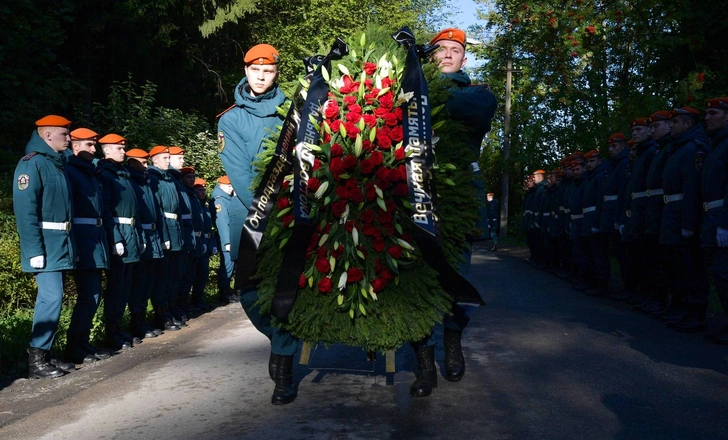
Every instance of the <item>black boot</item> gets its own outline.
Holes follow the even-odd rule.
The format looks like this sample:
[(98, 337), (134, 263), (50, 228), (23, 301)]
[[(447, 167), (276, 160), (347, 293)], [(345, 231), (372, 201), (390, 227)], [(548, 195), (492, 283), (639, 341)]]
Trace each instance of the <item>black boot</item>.
[(271, 380), (275, 381), (275, 355), (271, 352), (269, 359), (268, 368), (269, 376)]
[(445, 377), (448, 381), (455, 382), (460, 381), (465, 371), (465, 362), (462, 350), (461, 341), (462, 332), (450, 330), (446, 328), (444, 332), (445, 362)]
[(271, 358), (273, 366), (273, 377), (275, 382), (275, 386), (271, 401), (272, 405), (284, 405), (293, 402), (297, 396), (297, 390), (293, 380), (293, 356), (285, 356), (272, 354)]
[(131, 344), (125, 339), (121, 335), (121, 323), (117, 321), (107, 321), (105, 324), (105, 333), (104, 344), (108, 347), (112, 349), (117, 351), (131, 348)]
[(49, 354), (47, 350), (43, 350), (38, 348), (29, 347), (27, 351), (29, 356), (28, 359), (28, 379), (40, 379), (57, 378), (63, 376), (65, 371), (52, 365), (48, 361)]
[(130, 315), (130, 321), (131, 333), (134, 338), (139, 338), (140, 340), (146, 338), (153, 338), (157, 336), (154, 332), (147, 329), (146, 320), (146, 313), (143, 311), (139, 312), (132, 312)]
[(90, 330), (81, 334), (79, 341), (85, 351), (95, 356), (99, 360), (105, 360), (110, 358), (111, 354), (109, 351), (95, 347), (90, 343)]
[(166, 331), (175, 331), (180, 330), (180, 327), (176, 325), (172, 322), (170, 317), (166, 306), (154, 306), (154, 325), (157, 327)]
[(491, 251), (495, 252), (496, 251), (498, 250), (498, 245), (496, 244), (494, 244), (490, 250)]
[(83, 335), (82, 333), (73, 333), (69, 332), (67, 335), (67, 340), (65, 352), (65, 358), (75, 364), (89, 365), (94, 363), (98, 360), (95, 355), (86, 351), (82, 343)]
[(415, 382), (410, 386), (410, 394), (414, 397), (425, 397), (431, 395), (432, 389), (437, 387), (437, 374), (434, 359), (434, 346), (415, 348), (418, 365), (417, 377)]
[(76, 370), (75, 365), (75, 363), (71, 362), (66, 362), (60, 359), (52, 358), (51, 356), (49, 363), (54, 366), (62, 370), (67, 373), (71, 372)]

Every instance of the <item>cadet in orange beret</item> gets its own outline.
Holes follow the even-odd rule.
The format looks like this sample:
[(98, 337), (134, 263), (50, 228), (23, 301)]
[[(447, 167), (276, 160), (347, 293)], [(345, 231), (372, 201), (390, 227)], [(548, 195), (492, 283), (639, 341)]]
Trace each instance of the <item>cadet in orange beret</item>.
[[(218, 125), (218, 150), (225, 170), (236, 193), (230, 200), (229, 213), (231, 255), (232, 261), (237, 261), (243, 225), (254, 196), (250, 187), (255, 175), (252, 162), (262, 147), (263, 139), (281, 123), (281, 118), (276, 109), (285, 102), (286, 96), (277, 84), (280, 55), (274, 47), (267, 44), (258, 44), (247, 51), (244, 58), (246, 76), (235, 87), (235, 105), (221, 115)], [(237, 275), (235, 282), (235, 291), (241, 298), (242, 305), (253, 324), (271, 340), (271, 354), (268, 368), (275, 373), (270, 375), (276, 384), (271, 399), (272, 405), (288, 404), (296, 398), (297, 390), (293, 380), (293, 358), (298, 346), (298, 341), (290, 333), (271, 324), (271, 314), (260, 312), (256, 283)], [(237, 264), (250, 264), (239, 260)]]
[(234, 268), (234, 263), (231, 258), (230, 253), (230, 242), (229, 205), (234, 192), (228, 176), (223, 176), (217, 179), (217, 184), (213, 190), (211, 196), (209, 203), (209, 207), (216, 230), (215, 234), (217, 242), (221, 255), (221, 262), (217, 273), (218, 293), (218, 298), (220, 302), (224, 304), (240, 302), (240, 297), (236, 295), (230, 285), (233, 276)]
[(700, 185), (702, 165), (709, 148), (709, 143), (703, 126), (700, 122), (700, 112), (694, 108), (685, 107), (674, 109), (672, 117), (672, 126), (673, 136), (669, 145), (669, 150), (662, 175), (663, 200), (665, 204), (660, 232), (660, 243), (668, 255), (667, 275), (672, 286), (671, 308), (674, 313), (663, 314), (663, 320), (680, 331), (689, 332), (699, 332), (706, 329), (706, 313), (709, 285), (703, 264), (703, 256), (698, 234), (702, 209), (702, 201), (700, 193)]
[(63, 295), (63, 271), (75, 269), (76, 251), (72, 225), (72, 193), (64, 167), (62, 154), (67, 148), (70, 141), (69, 130), (70, 121), (58, 115), (49, 115), (36, 121), (36, 128), (25, 148), (26, 155), (20, 159), (15, 170), (13, 192), (13, 207), (20, 240), (21, 265), (23, 272), (33, 273), (38, 288), (28, 351), (28, 378), (56, 378), (75, 368), (73, 364), (54, 362), (50, 359), (49, 352), (54, 340), (60, 318)]
[(199, 178), (194, 178), (193, 191), (200, 206), (203, 222), (202, 235), (203, 251), (198, 257), (195, 270), (195, 275), (192, 286), (191, 301), (191, 305), (193, 311), (206, 312), (212, 309), (206, 302), (204, 292), (209, 276), (209, 268), (210, 256), (217, 254), (217, 247), (212, 236), (212, 217), (207, 203), (206, 180)]
[[(589, 266), (586, 283), (576, 286), (577, 289), (594, 296), (604, 296), (608, 294), (608, 284), (611, 274), (608, 253), (608, 236), (600, 228), (600, 220), (604, 202), (605, 181), (609, 171), (609, 163), (602, 160), (600, 152), (596, 150), (591, 150), (584, 155), (587, 164), (588, 176), (584, 187), (582, 203), (583, 204), (582, 213), (583, 217), (581, 235), (585, 242), (589, 257)], [(618, 141), (622, 142), (626, 141), (625, 136), (620, 133), (610, 136), (610, 142)]]

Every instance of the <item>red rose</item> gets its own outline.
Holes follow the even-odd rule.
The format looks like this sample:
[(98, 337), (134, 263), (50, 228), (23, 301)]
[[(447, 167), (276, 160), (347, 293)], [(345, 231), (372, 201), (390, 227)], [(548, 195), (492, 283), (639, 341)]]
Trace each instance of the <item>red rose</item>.
[(343, 122), (339, 119), (338, 119), (325, 123), (328, 123), (330, 127), (333, 132), (337, 133), (340, 131), (340, 127), (342, 123)]
[(406, 181), (407, 179), (407, 174), (406, 167), (403, 163), (396, 168), (396, 179), (402, 181)]
[(371, 181), (366, 184), (365, 192), (366, 190), (366, 196), (367, 200), (372, 201), (376, 199), (377, 197), (376, 190), (374, 185)]
[(406, 156), (404, 147), (400, 147), (395, 150), (394, 156), (396, 160), (404, 160)]
[(374, 115), (370, 114), (364, 114), (363, 117), (365, 124), (370, 128), (371, 128), (375, 127), (377, 123), (377, 119)]
[(346, 201), (344, 200), (340, 200), (335, 202), (334, 201), (331, 205), (332, 213), (336, 218), (341, 217), (341, 215), (345, 212), (346, 206)]
[(382, 132), (382, 130), (379, 130), (376, 135), (377, 146), (378, 145), (380, 149), (390, 149), (392, 145), (392, 140), (388, 135), (387, 133)]
[(307, 282), (307, 279), (305, 275), (303, 274), (301, 274), (299, 278), (298, 287), (300, 288), (304, 288)]
[(320, 235), (316, 233), (313, 233), (311, 237), (307, 250), (311, 251), (311, 250), (315, 249), (318, 244), (319, 238), (320, 240)]
[(339, 157), (343, 155), (343, 149), (341, 145), (337, 143), (336, 143), (331, 146), (330, 154), (331, 153), (331, 158), (335, 157)]
[(399, 142), (403, 140), (403, 130), (402, 126), (397, 126), (392, 128), (389, 135), (394, 142)]
[(386, 212), (389, 213), (393, 213), (396, 209), (396, 205), (394, 201), (390, 200), (386, 200), (385, 203), (385, 207), (387, 208)]
[(363, 224), (362, 226), (362, 230), (365, 235), (375, 237), (380, 237), (381, 235), (381, 231), (375, 226), (371, 224)]
[(400, 122), (401, 121), (403, 120), (403, 115), (402, 108), (400, 107), (398, 107), (394, 109), (393, 112)]
[(388, 282), (394, 279), (394, 276), (391, 271), (385, 268), (384, 268), (380, 271), (379, 275), (382, 279)]
[(350, 189), (359, 187), (358, 186), (358, 181), (354, 178), (350, 178), (352, 179), (347, 180), (345, 184), (346, 188)]
[(396, 260), (402, 257), (403, 250), (400, 246), (394, 245), (388, 248), (387, 252), (388, 252), (390, 256)]
[(293, 221), (294, 219), (294, 215), (292, 214), (287, 214), (282, 217), (282, 222), (284, 227), (288, 227)]
[(383, 266), (382, 267), (382, 263), (381, 259), (377, 258), (374, 261), (375, 267), (374, 265), (375, 272), (379, 273), (381, 270)]
[(320, 180), (314, 177), (310, 177), (308, 181), (308, 190), (311, 192), (316, 192), (320, 186)]
[(334, 175), (338, 177), (338, 175), (344, 173), (345, 171), (343, 164), (343, 161), (338, 157), (333, 157), (329, 165), (329, 169)]
[(333, 119), (338, 117), (339, 115), (340, 109), (336, 101), (334, 100), (328, 100), (324, 110), (324, 115), (329, 119)]
[(343, 253), (344, 252), (344, 248), (340, 243), (339, 246), (335, 249), (332, 250), (331, 254), (334, 258), (338, 259)]
[(356, 104), (357, 100), (356, 96), (352, 95), (348, 95), (343, 97), (343, 102), (347, 104), (347, 106), (350, 106)]
[(363, 271), (355, 267), (350, 267), (347, 272), (347, 283), (352, 283), (360, 281), (363, 277)]
[(330, 293), (332, 290), (332, 280), (327, 277), (322, 278), (317, 285), (318, 289), (321, 293)]
[[(391, 86), (394, 82), (390, 77), (386, 77), (382, 79), (382, 87), (384, 88), (391, 87)], [(391, 96), (391, 92), (390, 94), (390, 98)]]
[(358, 90), (360, 83), (356, 82), (354, 82), (350, 76), (348, 75), (347, 75), (342, 78), (344, 83), (344, 85), (340, 88), (340, 92), (343, 94), (347, 94)]
[(391, 112), (389, 108), (380, 107), (375, 109), (374, 110), (374, 114), (377, 118), (384, 119), (387, 114)]
[(379, 188), (383, 190), (388, 188), (390, 184), (389, 173), (389, 169), (382, 167), (377, 170), (375, 174), (377, 179), (377, 184)]
[(337, 187), (335, 192), (339, 199), (347, 201), (349, 197), (349, 191), (345, 186), (341, 185)]
[(382, 252), (385, 246), (385, 242), (383, 238), (378, 238), (374, 240), (373, 239), (372, 246), (376, 253), (377, 252)]
[(373, 83), (371, 79), (368, 78), (364, 80), (364, 84), (367, 89), (372, 89), (373, 85)]
[(379, 151), (372, 151), (370, 158), (373, 162), (375, 166), (380, 166), (383, 162), (383, 154)]
[(408, 185), (405, 183), (398, 183), (394, 188), (391, 193), (395, 196), (404, 197), (408, 195)]
[(364, 152), (369, 153), (374, 149), (374, 144), (370, 141), (368, 139), (364, 139), (362, 144), (362, 148)]
[(393, 218), (393, 210), (389, 209), (388, 211), (384, 211), (380, 210), (377, 217), (380, 224), (384, 225), (389, 224), (392, 222)]
[(381, 292), (386, 286), (388, 283), (385, 281), (379, 278), (375, 278), (372, 282), (371, 284), (374, 292), (377, 293)]
[(346, 114), (346, 120), (351, 123), (356, 124), (362, 119), (362, 115), (363, 114), (359, 113), (350, 112)]
[(352, 155), (348, 155), (344, 158), (343, 163), (343, 165), (345, 169), (349, 170), (353, 169), (356, 165), (358, 160), (357, 160), (356, 156)]
[(278, 199), (277, 204), (278, 209), (282, 210), (291, 205), (291, 204), (290, 200), (286, 197), (283, 197)]
[(374, 170), (375, 166), (372, 160), (370, 159), (363, 159), (360, 163), (360, 170), (362, 174), (368, 174), (372, 172)]
[(322, 246), (316, 250), (316, 254), (319, 259), (327, 259), (328, 254), (328, 250), (326, 247)]
[(328, 260), (323, 258), (318, 258), (315, 262), (315, 266), (317, 270), (321, 273), (325, 274), (329, 272), (331, 267)]
[(361, 114), (362, 113), (362, 109), (360, 105), (352, 103), (352, 104), (347, 106), (347, 110), (351, 113)]
[(352, 220), (348, 220), (345, 226), (348, 232), (353, 232), (351, 231), (355, 228), (359, 229), (359, 227), (356, 221)]
[(352, 139), (355, 139), (356, 137), (360, 132), (359, 128), (353, 123), (349, 121), (343, 123), (347, 133), (347, 136)]
[(371, 224), (374, 220), (375, 218), (375, 213), (372, 209), (367, 209), (362, 212), (360, 218), (362, 222)]
[(313, 166), (313, 170), (315, 171), (319, 169), (322, 163), (318, 158), (315, 158), (314, 161)]
[(390, 127), (394, 127), (397, 126), (399, 122), (396, 115), (393, 113), (388, 113), (384, 116), (385, 124)]
[(590, 34), (594, 34), (595, 32), (595, 26), (586, 26), (585, 28)]
[(364, 196), (360, 188), (356, 187), (357, 188), (351, 188), (349, 191), (349, 197), (351, 201), (358, 204), (359, 203), (363, 202)]
[(377, 64), (370, 62), (366, 62), (363, 68), (363, 70), (366, 74), (370, 76), (374, 74), (377, 68)]

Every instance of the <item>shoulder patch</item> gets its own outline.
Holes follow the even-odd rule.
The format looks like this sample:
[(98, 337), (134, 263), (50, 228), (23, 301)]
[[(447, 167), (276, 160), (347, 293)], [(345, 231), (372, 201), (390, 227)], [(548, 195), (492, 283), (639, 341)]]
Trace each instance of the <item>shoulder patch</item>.
[(25, 190), (29, 187), (29, 175), (27, 174), (22, 174), (18, 176), (17, 182), (17, 186), (20, 191), (24, 191)]
[(215, 208), (216, 212), (221, 212), (222, 210), (222, 205), (218, 204), (215, 204)]
[(225, 135), (223, 131), (219, 131), (218, 133), (217, 140), (218, 149), (218, 153), (222, 153), (225, 147)]
[(696, 169), (700, 172), (702, 172), (703, 165), (705, 158), (707, 154), (704, 150), (699, 150), (695, 152), (695, 163)]
[(32, 152), (22, 157), (23, 162), (24, 161), (27, 161), (31, 159), (33, 157), (39, 153), (36, 152)]

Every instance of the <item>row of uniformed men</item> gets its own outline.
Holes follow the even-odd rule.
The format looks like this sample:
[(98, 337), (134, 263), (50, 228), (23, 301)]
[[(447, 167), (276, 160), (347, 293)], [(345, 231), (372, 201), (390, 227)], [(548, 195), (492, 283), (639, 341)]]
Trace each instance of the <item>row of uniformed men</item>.
[[(79, 128), (69, 132), (70, 121), (60, 116), (50, 115), (39, 120), (15, 172), (14, 209), (20, 242), (23, 271), (34, 273), (38, 289), (29, 348), (28, 378), (54, 378), (74, 369), (76, 364), (90, 363), (110, 357), (110, 352), (91, 345), (89, 339), (92, 323), (102, 292), (102, 271), (106, 270), (106, 287), (104, 293), (105, 347), (115, 351), (128, 348), (146, 338), (156, 337), (164, 330), (173, 331), (185, 326), (189, 316), (209, 309), (204, 300), (204, 289), (208, 279), (210, 255), (217, 253), (218, 242), (212, 237), (212, 216), (206, 200), (206, 181), (196, 178), (194, 168), (184, 166), (184, 150), (178, 147), (156, 146), (148, 152), (140, 149), (126, 150), (126, 139), (116, 134), (101, 136), (88, 128)], [(73, 274), (77, 291), (77, 300), (70, 323), (64, 360), (51, 359), (49, 353), (58, 327), (63, 293), (63, 275), (68, 270)], [(223, 245), (223, 256), (229, 248), (226, 225), (226, 204), (232, 193), (230, 182), (225, 177), (218, 180), (212, 200)], [(232, 265), (223, 263), (219, 283), (223, 295), (229, 294)], [(130, 335), (121, 330), (121, 321), (128, 305), (131, 319)], [(154, 326), (146, 324), (146, 309), (150, 298), (154, 308)], [(95, 159), (98, 142), (104, 159)]]
[[(599, 151), (594, 150), (584, 154), (578, 152), (560, 160), (561, 168), (548, 173), (540, 169), (528, 179), (523, 223), (534, 267), (548, 270), (572, 281), (574, 288), (593, 296), (609, 296), (613, 299), (627, 302), (636, 309), (658, 317), (679, 331), (700, 332), (707, 330), (706, 314), (709, 292), (708, 267), (712, 267), (716, 290), (724, 309), (728, 310), (728, 205), (726, 201), (728, 182), (728, 97), (709, 99), (704, 116), (696, 109), (687, 107), (653, 113), (649, 118), (637, 118), (631, 122), (632, 137), (629, 141), (620, 132), (607, 139), (609, 159), (603, 161)], [(609, 243), (619, 264), (624, 289), (609, 293), (610, 276)], [(728, 326), (707, 333), (706, 337), (722, 344), (728, 344)]]

